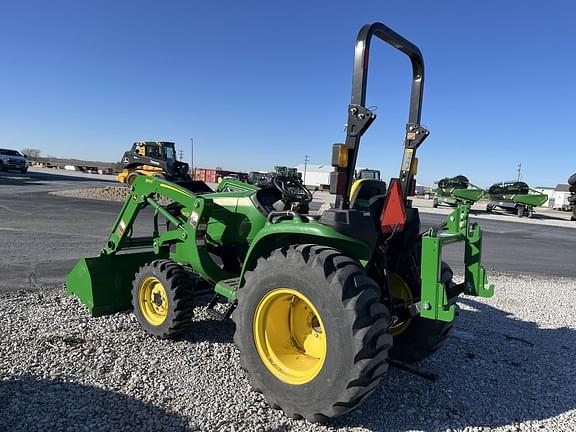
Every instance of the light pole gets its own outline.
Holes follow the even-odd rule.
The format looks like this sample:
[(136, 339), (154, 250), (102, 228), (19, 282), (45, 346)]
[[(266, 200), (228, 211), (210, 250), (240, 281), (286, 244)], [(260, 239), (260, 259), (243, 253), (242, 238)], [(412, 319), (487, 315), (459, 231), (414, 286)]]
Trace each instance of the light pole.
[(302, 183), (305, 185), (306, 176), (307, 168), (307, 164), (309, 161), (309, 156), (307, 155), (305, 155), (305, 163), (304, 168), (303, 179)]
[(194, 180), (195, 175), (194, 166), (194, 143), (193, 138), (190, 138), (191, 146), (191, 169), (192, 177)]

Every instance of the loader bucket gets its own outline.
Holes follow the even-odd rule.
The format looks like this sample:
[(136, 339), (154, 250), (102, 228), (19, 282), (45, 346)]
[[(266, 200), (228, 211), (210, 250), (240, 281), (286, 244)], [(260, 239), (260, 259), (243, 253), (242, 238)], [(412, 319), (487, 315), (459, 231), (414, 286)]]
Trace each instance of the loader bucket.
[(149, 251), (144, 252), (118, 255), (105, 255), (97, 257), (85, 258), (80, 259), (66, 278), (66, 289), (68, 293), (76, 295), (88, 308), (91, 315), (96, 317), (113, 313), (131, 308), (131, 288), (136, 273), (141, 265), (163, 257)]

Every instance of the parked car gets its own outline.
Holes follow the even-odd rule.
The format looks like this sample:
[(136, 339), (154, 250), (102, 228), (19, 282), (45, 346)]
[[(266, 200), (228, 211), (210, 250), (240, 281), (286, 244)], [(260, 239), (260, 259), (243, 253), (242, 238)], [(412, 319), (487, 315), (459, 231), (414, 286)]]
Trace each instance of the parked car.
[(28, 169), (28, 161), (25, 155), (16, 150), (6, 149), (0, 149), (0, 171), (13, 170), (17, 170), (23, 173), (26, 173)]

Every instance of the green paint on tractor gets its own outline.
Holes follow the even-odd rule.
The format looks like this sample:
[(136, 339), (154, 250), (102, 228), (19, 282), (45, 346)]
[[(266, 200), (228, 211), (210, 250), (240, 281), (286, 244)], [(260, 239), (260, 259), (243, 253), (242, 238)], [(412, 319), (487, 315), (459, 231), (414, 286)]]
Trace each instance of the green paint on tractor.
[[(319, 215), (309, 211), (313, 196), (297, 177), (275, 174), (263, 188), (226, 178), (214, 192), (200, 181), (175, 183), (149, 176), (138, 176), (98, 256), (80, 259), (66, 279), (67, 292), (77, 295), (94, 317), (132, 308), (139, 323), (150, 335), (174, 339), (195, 323), (191, 319), (195, 307), (208, 295), (207, 314), (219, 321), (229, 318), (234, 310), (235, 339), (244, 366), (255, 386), (288, 413), (315, 421), (338, 416), (354, 408), (378, 385), (388, 366), (387, 358), (393, 357), (396, 363), (418, 361), (435, 352), (456, 318), (455, 304), (460, 294), (489, 298), (494, 292), (481, 265), (482, 235), (478, 224), (469, 220), (469, 205), (458, 205), (443, 225), (421, 232), (418, 209), (412, 208), (409, 198), (415, 186), (416, 152), (430, 132), (420, 124), (424, 76), (423, 56), (417, 47), (381, 23), (365, 25), (358, 34), (354, 56), (353, 96), (347, 111), (346, 142), (333, 145), (330, 189), (336, 204)], [(400, 173), (387, 184), (377, 179), (362, 179), (353, 185), (361, 138), (377, 116), (365, 106), (369, 42), (376, 37), (410, 57), (412, 66), (412, 91)], [(442, 260), (443, 246), (457, 242), (464, 244), (464, 283), (453, 283), (451, 270)], [(152, 210), (149, 235), (135, 237), (133, 226), (145, 207)], [(462, 199), (474, 198), (473, 192), (457, 191)]]

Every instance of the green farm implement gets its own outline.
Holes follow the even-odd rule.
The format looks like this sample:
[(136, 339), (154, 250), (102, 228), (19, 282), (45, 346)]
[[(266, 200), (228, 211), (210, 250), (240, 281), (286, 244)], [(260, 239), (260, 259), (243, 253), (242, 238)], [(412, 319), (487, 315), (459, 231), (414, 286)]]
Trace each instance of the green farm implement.
[(571, 220), (576, 222), (576, 173), (575, 173), (568, 179), (570, 195), (568, 199), (572, 212)]
[[(405, 366), (429, 356), (445, 342), (457, 316), (456, 302), (460, 294), (490, 298), (495, 288), (489, 284), (480, 260), (482, 240), (480, 227), (469, 219), (469, 205), (458, 206), (443, 225), (421, 232), (419, 214), (407, 199), (414, 191), (417, 161), (416, 152), (429, 133), (420, 123), (424, 76), (423, 60), (420, 49), (381, 23), (363, 26), (356, 41), (351, 102), (347, 110), (348, 117), (345, 143), (332, 146), (331, 192), (336, 196), (336, 206), (316, 216), (307, 212), (312, 196), (297, 178), (278, 175), (264, 188), (230, 180), (220, 183), (217, 191), (207, 192), (205, 185), (197, 190), (150, 176), (136, 176), (129, 195), (111, 230), (107, 243), (97, 257), (81, 259), (67, 277), (67, 291), (79, 297), (94, 317), (131, 308), (142, 327), (153, 336), (171, 339), (194, 327), (193, 312), (204, 301), (209, 315), (218, 321), (232, 317), (236, 324), (235, 342), (240, 352), (241, 362), (255, 388), (260, 389), (272, 406), (281, 408), (287, 415), (319, 422), (352, 410), (377, 388), (390, 364)], [(377, 116), (365, 106), (369, 46), (375, 36), (410, 57), (412, 68), (412, 87), (400, 174), (388, 184), (374, 179), (362, 179), (353, 184), (361, 137)], [(454, 283), (450, 267), (441, 260), (444, 246), (457, 242), (464, 244), (464, 277), (462, 283)], [(132, 228), (136, 219), (150, 215), (151, 235), (137, 238)]]
[(486, 192), (482, 189), (477, 187), (470, 183), (467, 177), (460, 175), (452, 178), (443, 178), (438, 183), (438, 187), (433, 191), (435, 194), (433, 202), (433, 207), (438, 207), (438, 205), (446, 205), (452, 207), (457, 207), (463, 204), (472, 205), (483, 197)]
[(539, 192), (531, 188), (524, 182), (507, 182), (502, 183), (497, 183), (491, 186), (488, 190), (490, 200), (486, 207), (486, 212), (492, 212), (496, 207), (506, 211), (515, 213), (520, 217), (526, 216), (530, 218), (534, 213), (534, 207), (542, 206), (548, 199), (548, 195)]

